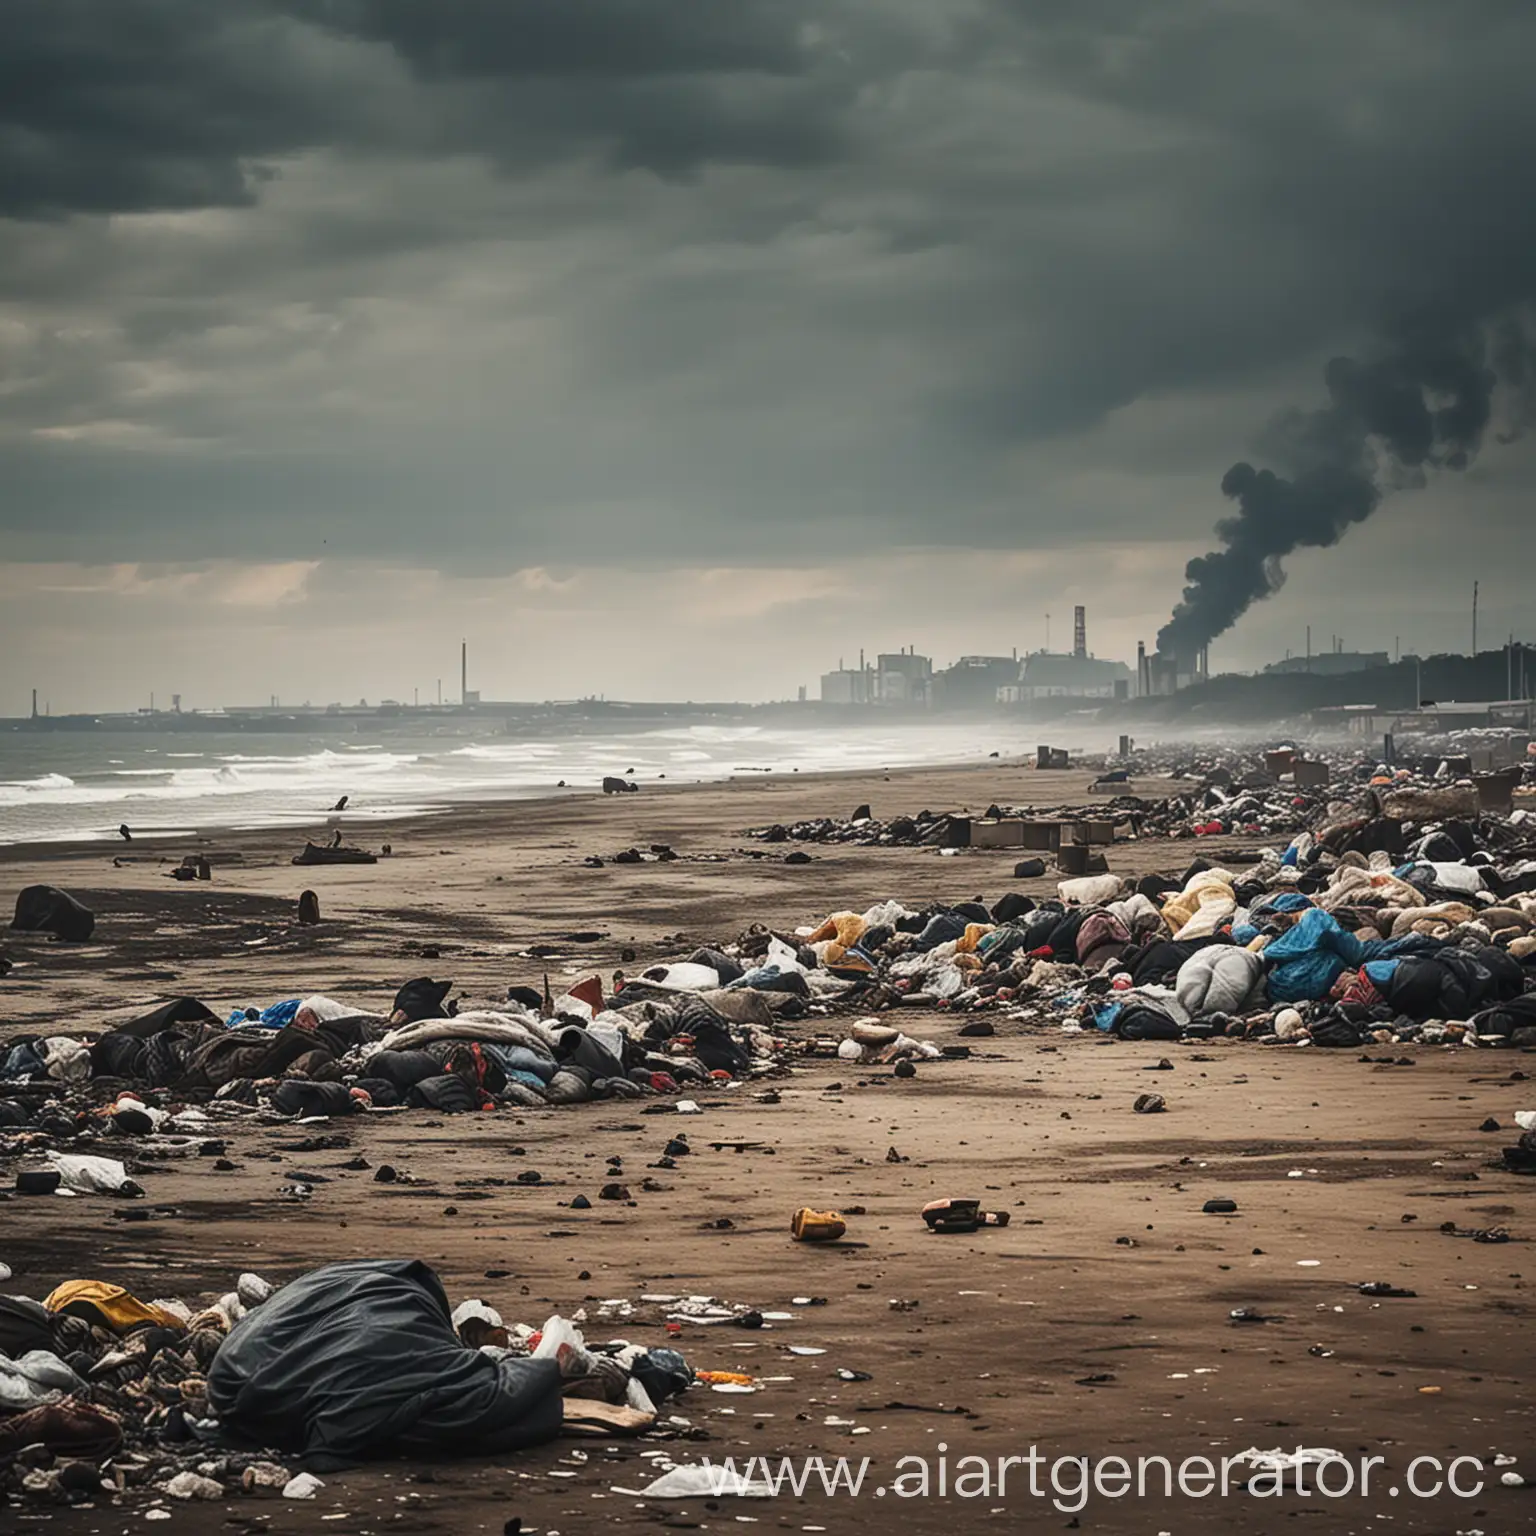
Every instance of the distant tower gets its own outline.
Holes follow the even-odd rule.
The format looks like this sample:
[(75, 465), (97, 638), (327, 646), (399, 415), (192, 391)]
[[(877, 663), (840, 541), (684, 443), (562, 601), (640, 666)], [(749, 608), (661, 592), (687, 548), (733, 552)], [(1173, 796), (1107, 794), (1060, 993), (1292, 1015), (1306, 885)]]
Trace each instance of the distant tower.
[(37, 699), (37, 690), (33, 687), (32, 693), (31, 718), (35, 720), (38, 716)]
[(467, 640), (462, 640), (461, 645), (461, 704), (467, 702), (468, 693), (467, 688)]
[(1083, 659), (1087, 657), (1086, 631), (1086, 610), (1084, 605), (1077, 605), (1074, 610), (1074, 655), (1078, 658)]

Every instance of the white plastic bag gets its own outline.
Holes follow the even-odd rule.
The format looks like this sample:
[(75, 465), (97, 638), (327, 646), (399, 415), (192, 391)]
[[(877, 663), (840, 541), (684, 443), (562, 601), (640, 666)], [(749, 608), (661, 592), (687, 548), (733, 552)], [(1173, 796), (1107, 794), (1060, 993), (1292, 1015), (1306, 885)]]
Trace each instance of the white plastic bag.
[(84, 1155), (50, 1152), (50, 1164), (59, 1172), (62, 1186), (77, 1193), (99, 1193), (123, 1196), (138, 1196), (144, 1193), (143, 1188), (129, 1178), (123, 1163), (110, 1159)]
[(806, 968), (799, 963), (796, 950), (779, 938), (771, 937), (762, 964), (767, 967), (777, 967), (781, 974), (792, 972), (804, 973)]
[(0, 1354), (0, 1411), (6, 1414), (17, 1413), (54, 1401), (62, 1395), (87, 1392), (86, 1385), (64, 1361), (49, 1350), (28, 1351), (15, 1360)]
[(638, 1492), (645, 1498), (709, 1498), (727, 1496), (762, 1498), (775, 1495), (772, 1486), (764, 1479), (747, 1479), (733, 1468), (700, 1465), (675, 1466)]
[(545, 1322), (539, 1344), (532, 1352), (533, 1359), (555, 1359), (564, 1379), (578, 1379), (591, 1373), (592, 1358), (585, 1347), (583, 1336), (575, 1324), (556, 1314)]

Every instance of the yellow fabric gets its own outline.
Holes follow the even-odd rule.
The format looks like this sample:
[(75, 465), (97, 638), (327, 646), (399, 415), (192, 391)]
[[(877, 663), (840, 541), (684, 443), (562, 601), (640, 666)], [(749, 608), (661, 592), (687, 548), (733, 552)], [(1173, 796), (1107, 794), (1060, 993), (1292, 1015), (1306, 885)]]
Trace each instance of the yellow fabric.
[(1185, 891), (1169, 898), (1162, 907), (1162, 916), (1170, 931), (1176, 934), (1194, 917), (1195, 913), (1208, 903), (1233, 901), (1232, 889), (1226, 882), (1206, 880), (1203, 884), (1193, 884)]
[(47, 1297), (44, 1304), (49, 1311), (62, 1312), (69, 1310), (75, 1315), (89, 1316), (93, 1314), (118, 1333), (145, 1324), (176, 1328), (183, 1326), (179, 1319), (165, 1310), (141, 1301), (121, 1287), (94, 1280), (73, 1280), (62, 1283)]
[(992, 924), (969, 923), (956, 946), (956, 954), (971, 954), (976, 952), (981, 938), (994, 930)]
[(846, 911), (831, 915), (806, 941), (811, 944), (834, 940), (845, 949), (857, 943), (866, 931), (867, 926), (862, 916)]

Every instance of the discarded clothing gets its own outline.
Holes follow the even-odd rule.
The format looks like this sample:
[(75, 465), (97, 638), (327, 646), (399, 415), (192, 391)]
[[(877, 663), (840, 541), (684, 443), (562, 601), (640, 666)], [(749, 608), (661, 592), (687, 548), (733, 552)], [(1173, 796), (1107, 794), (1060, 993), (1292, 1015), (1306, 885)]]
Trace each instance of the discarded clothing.
[(159, 1307), (142, 1301), (120, 1286), (93, 1280), (66, 1281), (54, 1289), (45, 1300), (44, 1305), (52, 1313), (85, 1318), (89, 1322), (118, 1334), (145, 1325), (180, 1328), (180, 1319)]

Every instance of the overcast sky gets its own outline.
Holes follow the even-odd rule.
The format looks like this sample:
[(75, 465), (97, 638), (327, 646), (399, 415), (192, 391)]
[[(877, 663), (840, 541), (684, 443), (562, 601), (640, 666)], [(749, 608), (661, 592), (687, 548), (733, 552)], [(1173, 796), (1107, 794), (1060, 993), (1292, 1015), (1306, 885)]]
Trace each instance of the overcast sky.
[[(1524, 0), (228, 0), (5, 0), (0, 28), (0, 713), (25, 712), (33, 684), (56, 710), (131, 706), (179, 690), (187, 703), (432, 696), (437, 677), (454, 693), (461, 634), (486, 696), (783, 697), (858, 649), (1004, 653), (1067, 639), (1073, 602), (1088, 604), (1092, 649), (1127, 658), (1168, 619), (1188, 558), (1210, 547), (1228, 465), (1264, 458), (1278, 412), (1321, 406), (1328, 358), (1379, 352), (1401, 315), (1429, 308), (1475, 329), (1517, 314), (1536, 289), (1536, 5)], [(1295, 556), (1287, 585), (1212, 647), (1213, 666), (1248, 667), (1340, 632), (1351, 649), (1467, 645), (1473, 580), (1483, 582), (1483, 640), (1536, 635), (1531, 563), (1536, 455), (1509, 389), (1472, 468), (1394, 494), (1337, 548)]]

